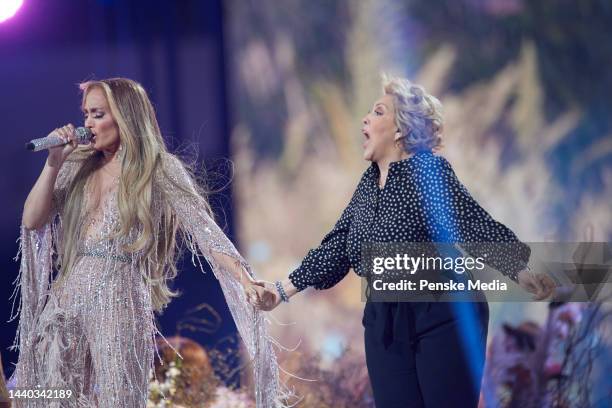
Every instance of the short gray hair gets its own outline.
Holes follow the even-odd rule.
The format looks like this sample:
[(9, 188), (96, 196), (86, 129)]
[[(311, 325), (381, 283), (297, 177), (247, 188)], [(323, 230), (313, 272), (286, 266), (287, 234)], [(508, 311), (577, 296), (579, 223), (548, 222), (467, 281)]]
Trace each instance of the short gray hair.
[(393, 96), (394, 100), (396, 124), (404, 137), (401, 139), (404, 149), (409, 153), (425, 150), (432, 150), (438, 148), (441, 144), (441, 135), (443, 127), (442, 105), (437, 98), (427, 93), (423, 87), (412, 83), (408, 79), (390, 76), (383, 74), (382, 78), (384, 94)]

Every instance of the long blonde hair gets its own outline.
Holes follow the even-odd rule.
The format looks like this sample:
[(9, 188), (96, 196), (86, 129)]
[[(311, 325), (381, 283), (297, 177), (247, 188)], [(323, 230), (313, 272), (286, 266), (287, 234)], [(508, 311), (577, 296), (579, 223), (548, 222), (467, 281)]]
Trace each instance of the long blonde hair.
[[(135, 227), (138, 232), (136, 239), (123, 245), (121, 249), (127, 253), (138, 253), (143, 264), (138, 266), (143, 272), (143, 277), (151, 286), (151, 299), (155, 310), (161, 310), (176, 294), (167, 286), (177, 273), (175, 262), (178, 255), (177, 235), (180, 225), (170, 203), (171, 198), (163, 193), (155, 197), (155, 183), (172, 183), (183, 193), (199, 200), (204, 206), (203, 210), (212, 213), (203, 192), (191, 178), (182, 186), (176, 177), (169, 177), (164, 170), (171, 160), (185, 167), (182, 162), (169, 153), (162, 137), (153, 106), (144, 88), (133, 80), (122, 78), (113, 78), (82, 83), (83, 102), (91, 89), (98, 88), (103, 91), (118, 128), (122, 151), (120, 180), (117, 200), (120, 219), (119, 227), (112, 237), (128, 239)], [(63, 211), (63, 232), (58, 253), (58, 268), (63, 279), (72, 268), (77, 258), (77, 248), (81, 239), (80, 226), (86, 181), (99, 166), (102, 154), (89, 147), (74, 153), (74, 160), (83, 160), (82, 165), (69, 186)], [(153, 204), (161, 211), (156, 217), (153, 213)], [(154, 203), (158, 199), (162, 202)]]

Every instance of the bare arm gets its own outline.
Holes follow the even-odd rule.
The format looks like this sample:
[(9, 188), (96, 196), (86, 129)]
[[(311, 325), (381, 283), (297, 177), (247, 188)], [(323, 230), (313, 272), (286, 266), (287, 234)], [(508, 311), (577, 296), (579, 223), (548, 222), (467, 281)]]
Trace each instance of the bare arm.
[(49, 149), (48, 157), (41, 173), (25, 201), (22, 222), (26, 229), (35, 229), (39, 228), (47, 222), (49, 218), (51, 210), (54, 187), (59, 171), (67, 157), (77, 147), (77, 143), (74, 133), (74, 127), (70, 124), (53, 131), (66, 140), (69, 144)]
[[(254, 287), (255, 281), (252, 276), (248, 265), (225, 234), (208, 213), (205, 199), (197, 193), (193, 181), (179, 160), (169, 154), (164, 161), (167, 173), (162, 180), (162, 187), (171, 198), (170, 203), (173, 207), (179, 220), (187, 233), (191, 235), (200, 250), (212, 267), (216, 277), (227, 282), (226, 277), (231, 276), (233, 281), (240, 283), (244, 290), (253, 289), (250, 293), (257, 294), (258, 286)], [(178, 186), (191, 190), (193, 194), (186, 194)]]
[(212, 251), (210, 255), (214, 258), (215, 262), (221, 265), (233, 275), (235, 279), (239, 281), (243, 286), (249, 285), (255, 282), (249, 273), (239, 261), (232, 257), (228, 255), (221, 252)]
[(47, 160), (41, 173), (29, 194), (25, 202), (22, 221), (23, 225), (28, 229), (35, 229), (39, 228), (46, 223), (50, 215), (54, 187), (57, 176), (59, 172), (59, 167), (52, 167)]

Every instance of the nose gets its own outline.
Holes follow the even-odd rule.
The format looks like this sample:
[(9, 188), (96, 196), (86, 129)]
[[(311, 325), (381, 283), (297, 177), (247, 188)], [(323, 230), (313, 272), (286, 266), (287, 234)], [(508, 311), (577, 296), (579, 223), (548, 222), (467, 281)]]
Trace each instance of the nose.
[(93, 127), (93, 119), (91, 117), (87, 117), (84, 122), (84, 126), (90, 129), (94, 128)]
[(368, 120), (369, 114), (367, 114), (363, 117), (362, 122), (365, 126), (366, 125), (369, 123), (369, 118)]

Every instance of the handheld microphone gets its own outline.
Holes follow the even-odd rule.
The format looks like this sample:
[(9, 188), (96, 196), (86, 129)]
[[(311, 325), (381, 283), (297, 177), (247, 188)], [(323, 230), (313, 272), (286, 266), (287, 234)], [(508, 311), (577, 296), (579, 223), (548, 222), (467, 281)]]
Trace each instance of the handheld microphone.
[[(27, 143), (26, 142), (25, 148), (30, 151), (36, 152), (37, 151), (48, 149), (52, 147), (61, 146), (67, 144), (64, 140), (54, 133), (52, 133), (47, 136), (43, 138), (34, 139)], [(78, 144), (88, 144), (92, 138), (92, 134), (90, 129), (85, 127), (78, 127), (74, 131)]]

